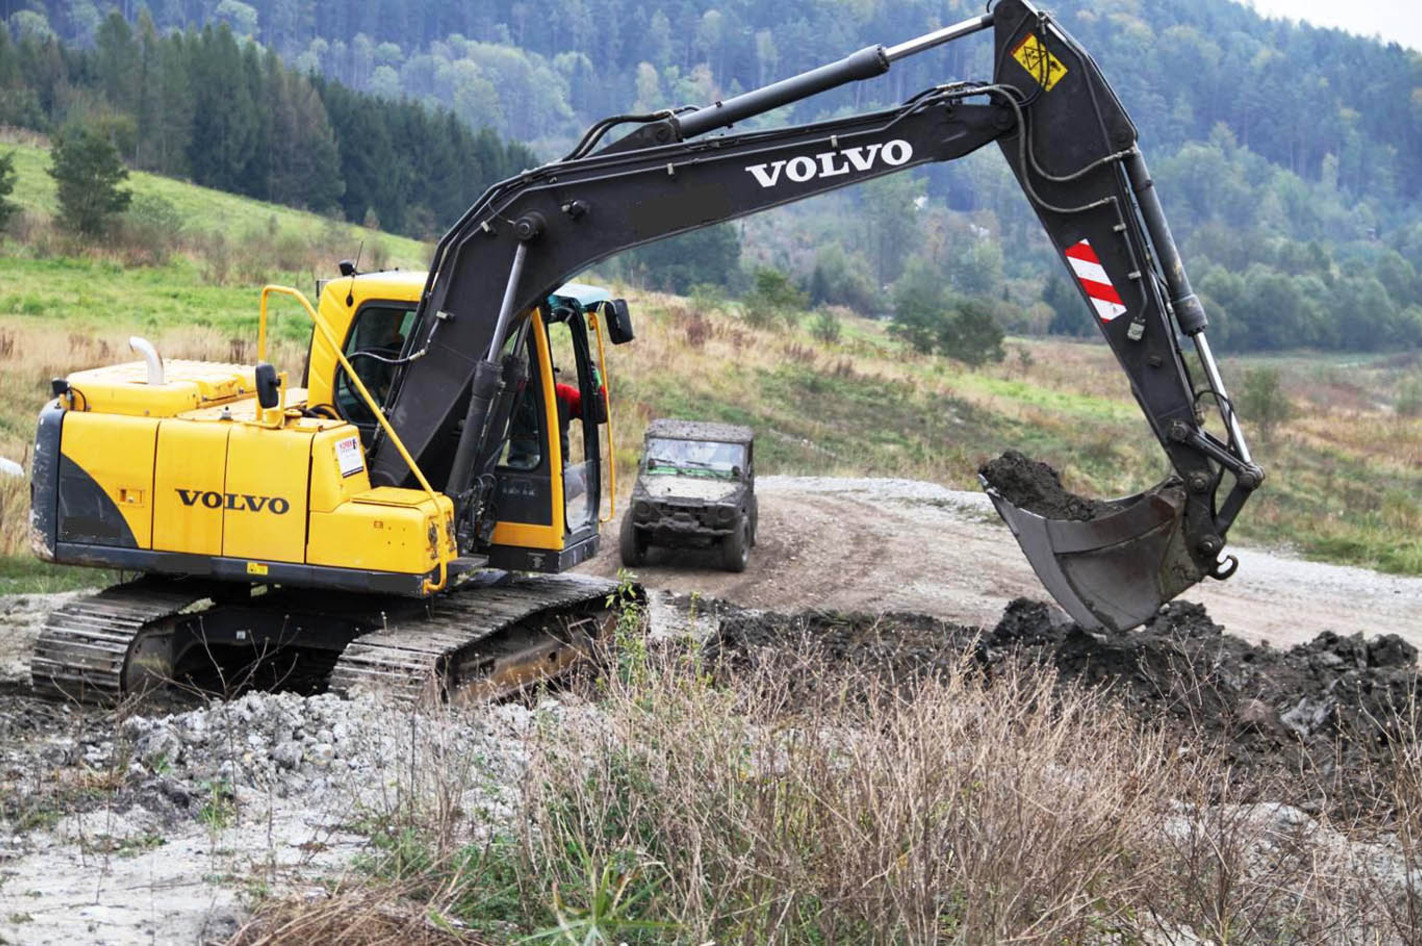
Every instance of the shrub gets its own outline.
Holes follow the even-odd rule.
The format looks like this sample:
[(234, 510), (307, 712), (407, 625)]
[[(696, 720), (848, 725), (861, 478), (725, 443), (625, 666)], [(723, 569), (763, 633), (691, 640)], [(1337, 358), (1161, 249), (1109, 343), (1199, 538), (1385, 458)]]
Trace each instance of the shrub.
[(163, 264), (180, 242), (185, 224), (184, 218), (172, 202), (158, 195), (140, 195), (134, 199), (121, 221), (121, 241), (133, 261)]
[(0, 231), (4, 231), (8, 225), (10, 219), (19, 208), (16, 204), (5, 199), (13, 192), (17, 176), (14, 170), (14, 153), (0, 155)]
[(691, 289), (689, 297), (694, 308), (701, 314), (708, 315), (724, 311), (726, 304), (725, 294), (721, 286), (707, 283), (695, 284)]
[(1422, 372), (1403, 381), (1400, 387), (1395, 409), (1400, 417), (1413, 418), (1422, 417)]
[(832, 308), (822, 307), (816, 312), (810, 328), (811, 333), (815, 339), (825, 344), (831, 344), (837, 342), (841, 336), (842, 328), (840, 317)]
[(1003, 333), (986, 304), (978, 300), (967, 300), (958, 304), (956, 313), (940, 325), (938, 340), (942, 354), (973, 367), (978, 367), (989, 362), (1000, 363), (1004, 360)]
[(1280, 372), (1275, 368), (1248, 369), (1244, 375), (1242, 390), (1236, 399), (1238, 409), (1243, 418), (1257, 426), (1262, 440), (1266, 445), (1271, 443), (1278, 427), (1288, 421), (1293, 415), (1292, 406), (1282, 388)]
[(755, 327), (768, 327), (778, 320), (793, 324), (799, 313), (807, 307), (808, 296), (793, 284), (785, 273), (770, 267), (759, 267), (754, 273), (752, 290), (745, 298), (746, 320)]
[(372, 240), (369, 248), (370, 270), (376, 272), (384, 271), (389, 268), (391, 255), (390, 250), (385, 242), (377, 238)]

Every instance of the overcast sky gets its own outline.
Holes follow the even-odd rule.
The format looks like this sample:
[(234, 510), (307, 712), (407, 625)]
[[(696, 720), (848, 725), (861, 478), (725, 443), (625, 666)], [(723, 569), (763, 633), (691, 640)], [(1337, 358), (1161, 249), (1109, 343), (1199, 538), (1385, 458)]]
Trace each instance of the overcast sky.
[(1379, 36), (1385, 41), (1393, 41), (1422, 51), (1422, 2), (1418, 0), (1304, 0), (1251, 0), (1244, 0), (1264, 16), (1307, 21), (1318, 26), (1339, 28), (1367, 36)]

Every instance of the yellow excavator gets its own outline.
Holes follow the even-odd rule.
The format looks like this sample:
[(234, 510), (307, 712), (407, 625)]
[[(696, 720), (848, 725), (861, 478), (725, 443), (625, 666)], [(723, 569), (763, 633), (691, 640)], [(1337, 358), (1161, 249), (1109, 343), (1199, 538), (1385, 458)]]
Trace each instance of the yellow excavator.
[[(1048, 15), (1023, 0), (1001, 0), (986, 14), (891, 47), (872, 46), (835, 63), (708, 106), (611, 117), (593, 124), (568, 156), (491, 187), (438, 242), (428, 273), (361, 273), (345, 262), (313, 305), (292, 288), (263, 289), (256, 366), (168, 361), (138, 338), (142, 361), (77, 372), (58, 380), (39, 421), (32, 480), (33, 547), (45, 560), (143, 573), (142, 577), (63, 606), (50, 617), (31, 662), (35, 687), (60, 696), (113, 698), (165, 679), (226, 688), (260, 675), (341, 692), (375, 684), (409, 695), (503, 694), (565, 668), (605, 626), (611, 583), (562, 573), (596, 553), (603, 500), (614, 494), (605, 345), (634, 339), (626, 302), (567, 280), (606, 256), (653, 241), (997, 143), (1107, 339), (1175, 474), (1090, 521), (1051, 520), (989, 486), (990, 495), (1048, 590), (1080, 624), (1126, 630), (1203, 577), (1227, 578), (1237, 563), (1222, 554), (1228, 529), (1264, 474), (1252, 459), (1205, 334), (1208, 321), (1175, 247), (1130, 119), (1090, 56)], [(954, 81), (925, 90), (897, 107), (806, 125), (730, 134), (713, 132), (830, 88), (883, 74), (898, 60), (990, 30), (996, 71), (991, 82)], [(265, 360), (268, 301), (293, 296), (313, 323), (306, 377), (297, 387)], [(1182, 340), (1193, 343), (1204, 379), (1197, 384), (1183, 358)], [(1219, 412), (1221, 436), (1205, 428), (1206, 407)]]

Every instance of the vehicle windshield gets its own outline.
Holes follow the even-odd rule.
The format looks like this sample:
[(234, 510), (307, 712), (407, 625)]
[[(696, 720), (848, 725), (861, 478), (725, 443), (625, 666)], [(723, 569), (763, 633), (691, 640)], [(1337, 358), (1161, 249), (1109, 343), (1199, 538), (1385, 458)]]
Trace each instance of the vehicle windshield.
[(687, 474), (731, 478), (735, 467), (744, 472), (746, 451), (744, 444), (652, 438), (647, 441), (645, 453), (647, 474)]

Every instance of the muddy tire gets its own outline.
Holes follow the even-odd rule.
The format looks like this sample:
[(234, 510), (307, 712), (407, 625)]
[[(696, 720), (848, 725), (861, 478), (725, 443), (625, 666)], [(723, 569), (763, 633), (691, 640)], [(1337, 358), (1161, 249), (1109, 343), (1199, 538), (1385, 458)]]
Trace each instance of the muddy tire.
[(645, 537), (635, 528), (630, 510), (623, 518), (620, 529), (619, 540), (620, 553), (623, 566), (628, 567), (637, 567), (643, 565), (646, 559), (649, 543)]
[(732, 572), (744, 572), (747, 566), (750, 543), (750, 527), (747, 519), (742, 518), (733, 532), (721, 539), (721, 563), (724, 570)]

